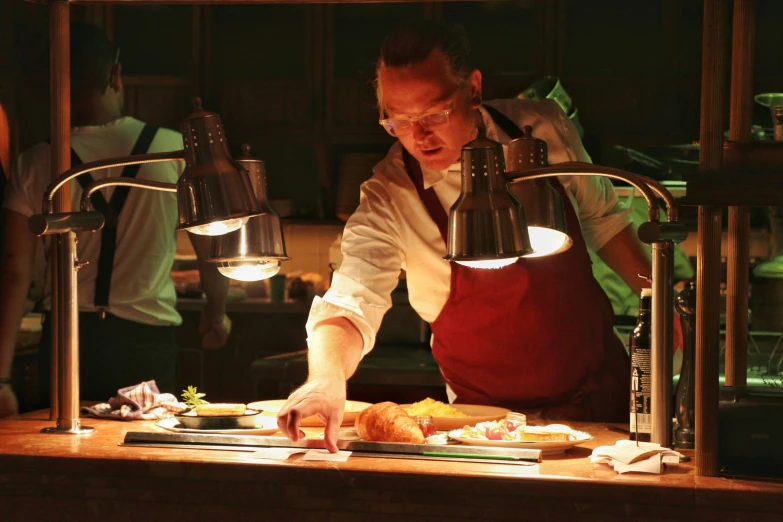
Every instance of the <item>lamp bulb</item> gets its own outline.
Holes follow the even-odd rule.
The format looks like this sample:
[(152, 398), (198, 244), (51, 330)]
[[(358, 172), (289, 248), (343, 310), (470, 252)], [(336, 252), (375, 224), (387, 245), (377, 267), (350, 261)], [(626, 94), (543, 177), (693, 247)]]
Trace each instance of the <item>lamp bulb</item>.
[(187, 228), (189, 232), (199, 235), (214, 236), (223, 235), (237, 230), (244, 226), (250, 217), (243, 217), (224, 220)]
[(512, 264), (517, 261), (518, 257), (514, 257), (510, 258), (500, 259), (483, 260), (461, 261), (456, 261), (457, 263), (467, 267), (478, 269), (498, 269)]
[(257, 281), (270, 278), (278, 273), (280, 269), (280, 263), (277, 261), (271, 261), (265, 260), (263, 261), (258, 261), (234, 263), (221, 263), (218, 267), (219, 272), (227, 278), (248, 282)]
[(528, 232), (533, 252), (525, 256), (527, 258), (542, 257), (556, 254), (566, 250), (572, 245), (572, 239), (566, 234), (556, 230), (544, 227), (528, 226)]

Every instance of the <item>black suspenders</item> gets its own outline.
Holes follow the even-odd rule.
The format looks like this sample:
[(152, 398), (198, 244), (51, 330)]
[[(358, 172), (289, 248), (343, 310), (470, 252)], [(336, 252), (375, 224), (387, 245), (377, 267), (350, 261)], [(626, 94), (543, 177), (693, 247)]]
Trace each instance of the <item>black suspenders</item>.
[[(94, 192), (90, 199), (93, 207), (104, 215), (105, 224), (101, 232), (101, 243), (98, 263), (94, 302), (95, 306), (104, 310), (108, 307), (112, 273), (116, 247), (118, 217), (126, 201), (131, 187), (117, 186), (114, 191), (108, 203), (99, 191)], [(155, 126), (145, 125), (140, 134), (130, 155), (143, 154), (147, 152), (158, 130)], [(135, 178), (141, 165), (128, 165), (123, 169), (121, 177)], [(95, 179), (87, 172), (77, 178), (84, 191)], [(71, 148), (71, 166), (74, 167), (83, 163), (75, 151)]]

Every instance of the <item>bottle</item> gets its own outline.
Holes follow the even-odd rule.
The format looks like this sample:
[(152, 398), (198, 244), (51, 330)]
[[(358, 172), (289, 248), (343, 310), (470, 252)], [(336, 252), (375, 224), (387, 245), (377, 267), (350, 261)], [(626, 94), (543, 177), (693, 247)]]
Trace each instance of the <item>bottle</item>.
[(651, 315), (652, 293), (651, 288), (644, 288), (641, 293), (641, 299), (637, 324), (630, 337), (631, 378), (630, 409), (630, 439), (640, 441), (647, 442), (651, 441)]
[(680, 318), (683, 337), (683, 352), (682, 367), (676, 390), (676, 396), (674, 413), (677, 421), (677, 428), (675, 432), (675, 448), (682, 449), (693, 449), (695, 445), (695, 327), (696, 293), (695, 282), (691, 281), (677, 296), (675, 300), (675, 308)]

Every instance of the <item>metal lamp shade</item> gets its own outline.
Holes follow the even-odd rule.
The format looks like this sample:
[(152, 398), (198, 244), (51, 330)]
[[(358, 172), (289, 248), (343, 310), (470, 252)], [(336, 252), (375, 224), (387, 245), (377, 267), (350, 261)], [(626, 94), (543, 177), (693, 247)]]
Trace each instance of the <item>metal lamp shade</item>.
[(510, 190), (519, 201), (524, 209), (527, 220), (529, 236), (534, 252), (524, 257), (540, 257), (557, 254), (570, 248), (573, 242), (567, 232), (567, 225), (562, 198), (546, 179), (520, 180), (514, 179), (531, 169), (547, 165), (547, 149), (546, 142), (533, 138), (531, 126), (524, 126), (522, 136), (508, 143), (508, 161), (509, 167), (506, 176)]
[(246, 170), (230, 158), (220, 117), (201, 108), (200, 100), (195, 99), (193, 112), (181, 125), (183, 137), (186, 163), (186, 168), (177, 183), (177, 192), (179, 215), (179, 228), (201, 235), (221, 235), (238, 229), (246, 223), (249, 217), (260, 212)]
[(279, 216), (267, 202), (265, 167), (264, 161), (250, 157), (250, 146), (243, 145), (244, 154), (237, 162), (246, 168), (261, 214), (252, 217), (238, 230), (213, 239), (209, 261), (217, 262), (219, 271), (227, 277), (245, 281), (253, 281), (270, 278), (280, 270), (280, 261), (288, 260), (282, 227)]
[(512, 263), (518, 258), (532, 252), (524, 212), (519, 202), (508, 190), (504, 176), (505, 171), (502, 147), (500, 143), (484, 138), (479, 138), (462, 147), (462, 193), (450, 210), (448, 234), (448, 253), (445, 259), (475, 268), (498, 268)]

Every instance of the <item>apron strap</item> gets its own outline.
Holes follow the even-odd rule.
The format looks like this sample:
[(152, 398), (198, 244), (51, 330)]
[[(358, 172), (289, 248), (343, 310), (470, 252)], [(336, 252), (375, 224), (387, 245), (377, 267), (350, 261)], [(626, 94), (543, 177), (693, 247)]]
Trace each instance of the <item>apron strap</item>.
[[(117, 235), (117, 226), (119, 215), (127, 199), (131, 187), (119, 186), (114, 189), (112, 196), (107, 206), (109, 211), (106, 215), (106, 223), (101, 232), (101, 243), (98, 261), (94, 303), (99, 308), (108, 308), (112, 273), (116, 249)], [(130, 154), (135, 155), (147, 153), (158, 130), (155, 126), (145, 125), (140, 134)], [(139, 171), (141, 164), (125, 166), (120, 177), (135, 178)]]
[[(490, 115), (494, 123), (500, 127), (512, 140), (522, 137), (524, 134), (520, 128), (509, 118), (501, 112), (493, 107), (486, 105), (481, 105)], [(548, 183), (557, 190), (561, 197), (566, 198), (565, 201), (568, 201), (566, 192), (564, 188), (557, 177), (543, 178), (543, 181)]]
[(486, 105), (481, 105), (490, 115), (494, 123), (500, 127), (512, 140), (523, 136), (522, 130), (509, 118), (501, 112), (493, 107)]
[(444, 241), (447, 245), (448, 231), (448, 215), (432, 187), (425, 189), (423, 185), (423, 176), (421, 167), (418, 161), (403, 147), (403, 158), (407, 173), (413, 183), (416, 190), (428, 213), (438, 227)]

